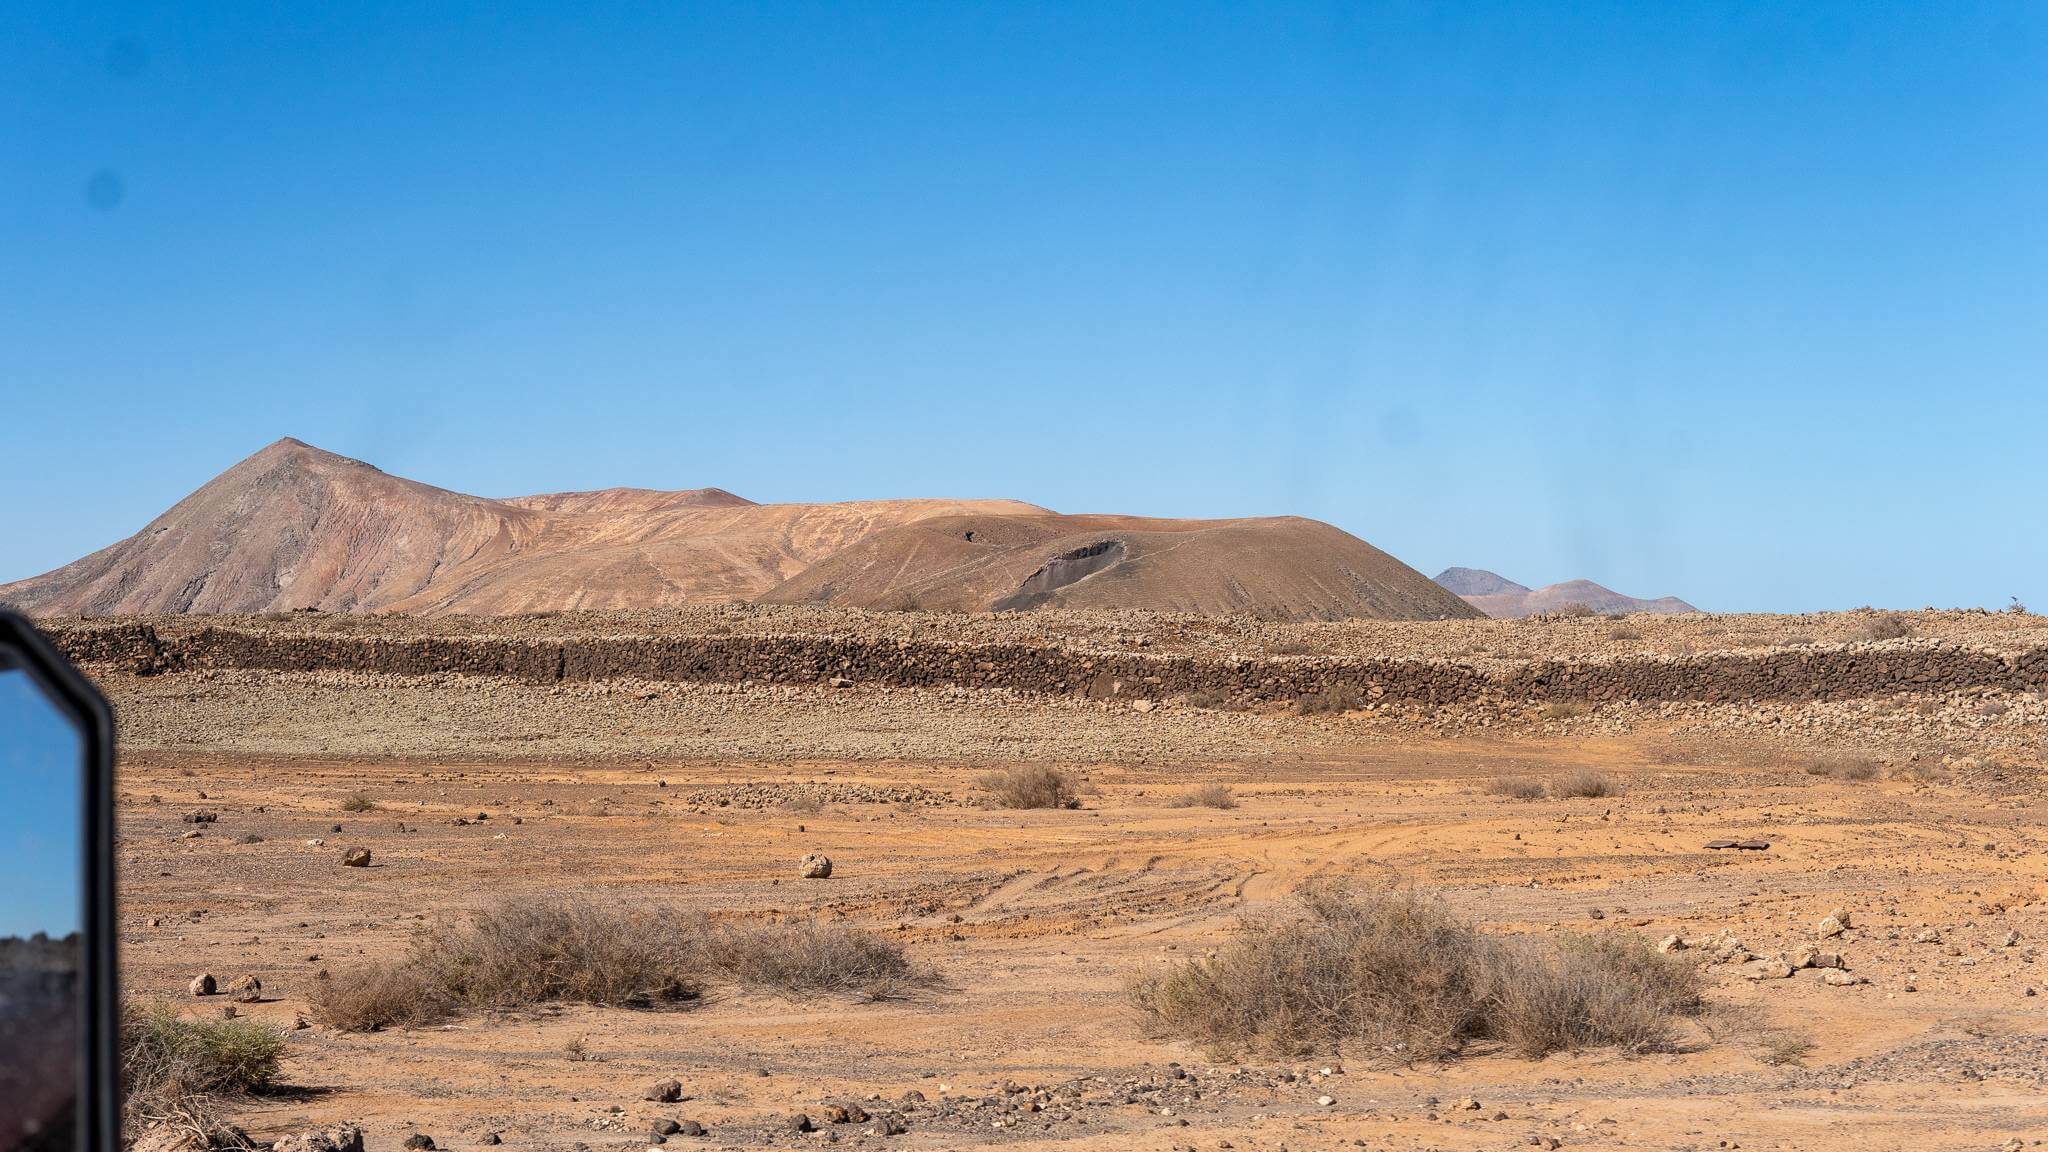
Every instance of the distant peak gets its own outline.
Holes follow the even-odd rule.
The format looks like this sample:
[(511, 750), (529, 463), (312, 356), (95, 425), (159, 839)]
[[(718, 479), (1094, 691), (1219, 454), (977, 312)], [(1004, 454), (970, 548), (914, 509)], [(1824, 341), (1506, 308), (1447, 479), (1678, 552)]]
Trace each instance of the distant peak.
[(1505, 593), (1528, 593), (1530, 589), (1488, 570), (1460, 567), (1450, 567), (1439, 573), (1434, 579), (1435, 583), (1460, 596), (1476, 596), (1497, 595)]

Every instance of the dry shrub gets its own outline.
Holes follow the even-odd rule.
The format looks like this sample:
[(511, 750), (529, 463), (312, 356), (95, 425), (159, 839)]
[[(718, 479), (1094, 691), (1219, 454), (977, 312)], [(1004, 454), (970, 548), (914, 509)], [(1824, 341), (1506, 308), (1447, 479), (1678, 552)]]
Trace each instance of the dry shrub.
[(1488, 794), (1524, 800), (1533, 800), (1542, 798), (1545, 794), (1545, 789), (1541, 782), (1522, 777), (1497, 777), (1487, 782), (1485, 790)]
[(356, 791), (351, 793), (342, 800), (340, 806), (343, 811), (354, 813), (362, 813), (372, 811), (377, 808), (377, 803), (362, 791)]
[(1539, 614), (1537, 619), (1566, 619), (1587, 618), (1598, 615), (1591, 606), (1580, 602), (1567, 602), (1548, 612)]
[(1907, 638), (1914, 635), (1915, 630), (1911, 622), (1903, 615), (1895, 613), (1883, 613), (1859, 629), (1855, 635), (1857, 639), (1868, 641), (1881, 641)]
[(1411, 892), (1363, 892), (1332, 888), (1302, 892), (1298, 916), (1250, 920), (1213, 958), (1183, 964), (1132, 987), (1134, 1002), (1161, 1030), (1227, 1049), (1257, 1049), (1285, 1055), (1337, 1050), (1347, 1043), (1421, 1059), (1447, 1055), (1484, 1031), (1481, 1009), (1488, 977), (1481, 959), (1484, 942), (1473, 926), (1457, 918), (1440, 900)]
[(1849, 781), (1867, 781), (1875, 779), (1880, 775), (1880, 766), (1877, 761), (1869, 757), (1849, 754), (1839, 754), (1824, 757), (1808, 767), (1808, 772), (1812, 774), (1825, 774), (1837, 779)]
[(187, 1019), (168, 1002), (125, 1005), (121, 1022), (121, 1079), (125, 1090), (124, 1117), (134, 1130), (146, 1124), (168, 1123), (204, 1133), (212, 1127), (211, 1106), (215, 1101), (264, 1091), (274, 1082), (286, 1043), (284, 1033), (276, 1026), (249, 1018), (219, 1019)]
[(1300, 715), (1310, 715), (1343, 713), (1355, 707), (1363, 696), (1356, 686), (1345, 683), (1338, 683), (1326, 687), (1318, 692), (1303, 694), (1296, 699), (1295, 710)]
[(403, 960), (344, 969), (318, 980), (310, 998), (315, 1017), (338, 1030), (365, 1031), (433, 1023), (465, 1009), (503, 1009), (556, 1001), (639, 1007), (676, 1003), (696, 997), (700, 925), (667, 910), (636, 911), (562, 896), (529, 901), (505, 901), (485, 909), (468, 922), (421, 932)]
[(825, 805), (818, 797), (806, 794), (794, 794), (780, 801), (779, 807), (784, 811), (802, 814), (816, 814), (823, 811)]
[(705, 939), (706, 967), (742, 986), (794, 995), (849, 994), (878, 998), (902, 995), (934, 977), (913, 967), (899, 944), (868, 931), (847, 925), (801, 921), (777, 925), (721, 928)]
[(2010, 711), (2010, 705), (2004, 701), (1994, 700), (1987, 700), (1978, 707), (1978, 714), (1982, 717), (1988, 719), (1996, 719), (2003, 716)]
[(1225, 810), (1237, 808), (1237, 800), (1230, 786), (1220, 783), (1210, 783), (1186, 790), (1169, 799), (1167, 807), (1178, 808), (1202, 807)]
[(1527, 939), (1496, 944), (1490, 1034), (1529, 1058), (1585, 1047), (1615, 1047), (1628, 1052), (1669, 1051), (1675, 1042), (1677, 1017), (1696, 1014), (1703, 1007), (1701, 974), (1695, 965), (1657, 953), (1647, 940), (1635, 935), (1614, 933), (1597, 936), (1568, 936), (1556, 943)]
[(1608, 631), (1607, 638), (1613, 641), (1636, 641), (1642, 639), (1642, 633), (1633, 627), (1625, 626), (1616, 626)]
[(978, 781), (1000, 807), (1016, 809), (1075, 808), (1079, 807), (1079, 797), (1074, 780), (1067, 772), (1051, 766), (1034, 765), (1014, 767), (986, 773)]
[(526, 901), (504, 901), (485, 910), (467, 924), (423, 934), (417, 938), (409, 961), (460, 1003), (477, 1008), (514, 1007), (558, 1000), (610, 1006), (646, 1007), (692, 999), (698, 994), (694, 974), (701, 924), (666, 908), (637, 909), (560, 896)]
[(308, 999), (314, 1018), (326, 1026), (345, 1031), (364, 1032), (434, 1023), (452, 1016), (458, 1008), (455, 998), (426, 970), (413, 963), (404, 961), (361, 965), (320, 976), (315, 982)]
[(1299, 640), (1287, 640), (1268, 645), (1267, 652), (1271, 655), (1306, 655), (1313, 652), (1314, 648), (1307, 643)]
[(1296, 915), (1251, 920), (1211, 959), (1188, 962), (1131, 987), (1132, 1000), (1157, 1028), (1224, 1050), (1262, 1050), (1285, 1056), (1361, 1049), (1406, 1061), (1454, 1056), (1471, 1039), (1497, 1039), (1529, 1057), (1591, 1045), (1646, 1051), (1670, 1046), (1677, 1016), (1699, 1012), (1701, 978), (1693, 965), (1660, 954), (1636, 936), (1494, 941), (1435, 897), (1409, 891), (1320, 888), (1302, 892)]
[(1547, 703), (1541, 707), (1539, 714), (1542, 718), (1548, 720), (1567, 720), (1584, 715), (1587, 710), (1585, 706), (1577, 702), (1560, 700)]
[(1618, 796), (1622, 790), (1620, 783), (1611, 776), (1592, 770), (1577, 770), (1554, 779), (1550, 786), (1551, 795), (1560, 798), (1591, 798)]

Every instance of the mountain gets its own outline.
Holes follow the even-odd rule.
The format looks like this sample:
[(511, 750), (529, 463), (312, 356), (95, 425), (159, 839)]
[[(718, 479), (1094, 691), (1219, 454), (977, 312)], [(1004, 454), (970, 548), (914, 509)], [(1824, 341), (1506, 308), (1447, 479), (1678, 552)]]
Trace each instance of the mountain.
[(1434, 582), (1455, 593), (1488, 616), (1498, 618), (1517, 618), (1555, 611), (1580, 604), (1599, 614), (1624, 614), (1638, 612), (1670, 614), (1697, 612), (1696, 608), (1674, 596), (1648, 600), (1626, 596), (1587, 580), (1573, 580), (1532, 589), (1485, 570), (1451, 567), (1438, 574)]
[(1434, 579), (1436, 583), (1461, 597), (1485, 596), (1507, 594), (1525, 594), (1531, 591), (1528, 587), (1518, 584), (1490, 571), (1459, 567), (1451, 567), (1438, 574)]
[(1307, 520), (1154, 521), (1128, 517), (1065, 517), (1019, 501), (920, 499), (760, 505), (715, 487), (676, 492), (626, 488), (490, 499), (419, 484), (289, 438), (276, 442), (209, 481), (128, 539), (46, 574), (0, 587), (0, 601), (38, 615), (271, 612), (295, 609), (497, 614), (574, 609), (623, 609), (768, 598), (881, 606), (908, 593), (931, 598), (931, 607), (990, 608), (1063, 604), (1256, 611), (1295, 616), (1354, 615), (1416, 617), (1470, 612), (1409, 568), (1335, 528)]
[(1045, 513), (1019, 516), (952, 516), (927, 519), (882, 531), (820, 562), (765, 595), (762, 601), (975, 612), (1029, 609), (1044, 606), (1099, 609), (1137, 607), (1216, 614), (1255, 613), (1298, 619), (1430, 619), (1474, 616), (1470, 608), (1391, 556), (1326, 523), (1294, 517), (1202, 521)]

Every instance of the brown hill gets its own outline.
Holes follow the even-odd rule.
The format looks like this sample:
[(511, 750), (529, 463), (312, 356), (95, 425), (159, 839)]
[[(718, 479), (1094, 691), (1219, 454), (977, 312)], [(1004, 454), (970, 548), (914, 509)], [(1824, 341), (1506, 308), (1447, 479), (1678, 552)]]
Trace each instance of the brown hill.
[(760, 598), (767, 602), (978, 612), (1028, 609), (1044, 606), (1100, 609), (1137, 607), (1218, 614), (1244, 612), (1293, 619), (1426, 619), (1477, 616), (1474, 610), (1396, 559), (1326, 523), (1294, 517), (1206, 521), (1047, 513), (1033, 516), (953, 516), (928, 519), (880, 532), (818, 563)]
[(1254, 612), (1296, 618), (1376, 617), (1419, 618), (1474, 614), (1459, 601), (1382, 552), (1328, 525), (1301, 519), (1182, 521), (1064, 515), (1008, 500), (889, 500), (818, 504), (756, 504), (717, 488), (672, 492), (620, 488), (497, 499), (470, 496), (391, 476), (367, 464), (286, 439), (271, 445), (205, 484), (129, 539), (47, 574), (0, 587), (0, 600), (35, 614), (252, 613), (300, 609), (496, 614), (572, 609), (625, 609), (772, 598), (890, 607), (910, 597), (933, 609), (1029, 608), (1042, 604)]
[(714, 488), (675, 493), (622, 489), (491, 500), (443, 490), (386, 474), (371, 466), (285, 438), (244, 460), (191, 494), (134, 536), (53, 572), (0, 587), (0, 601), (42, 615), (320, 610), (505, 613), (582, 608), (627, 608), (752, 599), (813, 562), (877, 530), (932, 515), (1043, 511), (1021, 502), (924, 500), (758, 505)]
[(1573, 580), (1532, 589), (1485, 570), (1452, 567), (1439, 574), (1434, 580), (1492, 618), (1517, 618), (1562, 610), (1578, 604), (1601, 614), (1625, 614), (1642, 612), (1662, 614), (1691, 613), (1699, 610), (1679, 598), (1641, 599), (1618, 593), (1589, 580)]

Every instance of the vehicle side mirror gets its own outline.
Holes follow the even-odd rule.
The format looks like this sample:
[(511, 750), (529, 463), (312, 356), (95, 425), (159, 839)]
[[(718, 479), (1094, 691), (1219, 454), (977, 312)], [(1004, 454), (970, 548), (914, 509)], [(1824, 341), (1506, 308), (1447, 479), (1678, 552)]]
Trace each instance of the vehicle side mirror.
[(113, 722), (105, 699), (33, 626), (16, 613), (0, 610), (0, 856), (10, 864), (0, 891), (0, 1152), (110, 1152), (118, 1142), (112, 823)]

